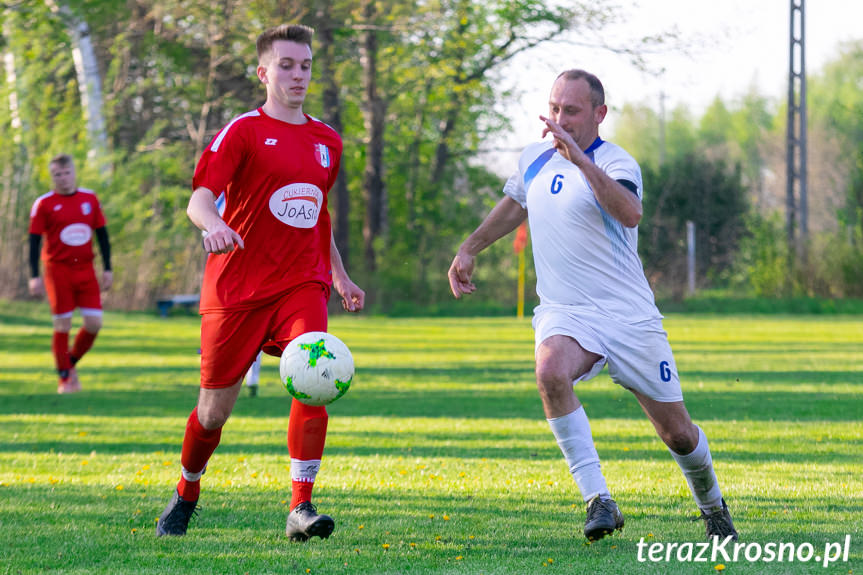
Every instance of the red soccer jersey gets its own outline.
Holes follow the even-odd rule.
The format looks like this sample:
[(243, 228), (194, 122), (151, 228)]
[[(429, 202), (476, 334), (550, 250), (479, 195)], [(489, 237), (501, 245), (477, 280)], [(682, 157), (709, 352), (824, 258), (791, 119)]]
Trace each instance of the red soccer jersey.
[(92, 190), (79, 188), (71, 195), (63, 195), (52, 191), (37, 198), (33, 205), (30, 215), (30, 234), (45, 235), (46, 240), (43, 247), (42, 258), (46, 263), (55, 263), (74, 264), (91, 262), (94, 258), (92, 243), (93, 230), (104, 227), (106, 222), (97, 197)]
[(342, 149), (341, 137), (329, 126), (309, 116), (305, 124), (295, 125), (269, 117), (260, 108), (235, 118), (221, 130), (201, 156), (194, 175), (193, 188), (205, 187), (217, 195), (225, 193), (224, 221), (243, 238), (245, 249), (237, 249), (227, 254), (209, 254), (204, 276), (200, 305), (201, 312), (231, 309), (247, 309), (267, 302), (299, 284), (311, 281), (331, 283), (330, 249), (331, 225), (327, 207), (327, 195), (338, 174)]

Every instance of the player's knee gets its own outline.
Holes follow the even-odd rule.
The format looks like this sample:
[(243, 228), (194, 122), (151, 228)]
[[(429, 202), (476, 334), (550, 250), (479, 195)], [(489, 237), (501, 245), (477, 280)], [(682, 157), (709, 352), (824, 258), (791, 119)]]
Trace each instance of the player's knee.
[(660, 433), (662, 439), (669, 449), (680, 455), (685, 455), (694, 451), (697, 445), (697, 435), (693, 436), (690, 429), (685, 426), (676, 426), (672, 428), (664, 430)]
[(199, 423), (206, 429), (211, 430), (223, 427), (230, 415), (230, 410), (221, 408), (217, 406), (211, 406), (202, 410), (200, 405), (197, 412)]
[(544, 396), (553, 397), (562, 393), (572, 392), (572, 379), (565, 373), (551, 365), (547, 364), (538, 364), (536, 371), (537, 386), (540, 394)]

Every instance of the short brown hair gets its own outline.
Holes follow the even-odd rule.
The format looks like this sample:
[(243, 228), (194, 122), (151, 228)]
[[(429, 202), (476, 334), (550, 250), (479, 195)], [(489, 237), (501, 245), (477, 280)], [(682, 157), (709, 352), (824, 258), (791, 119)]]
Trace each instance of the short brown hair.
[(582, 69), (571, 69), (560, 73), (557, 79), (563, 78), (567, 80), (575, 80), (584, 79), (589, 85), (591, 93), (591, 103), (594, 108), (604, 105), (605, 101), (604, 89), (602, 84), (598, 77)]
[(269, 54), (272, 48), (273, 42), (281, 40), (294, 42), (308, 45), (311, 50), (312, 39), (314, 35), (314, 29), (308, 26), (299, 24), (284, 24), (279, 26), (268, 29), (259, 36), (256, 42), (257, 55), (260, 62), (264, 56)]
[(53, 165), (57, 165), (61, 167), (66, 167), (74, 164), (73, 159), (70, 155), (65, 153), (62, 153), (55, 156), (51, 159), (49, 163), (49, 167)]

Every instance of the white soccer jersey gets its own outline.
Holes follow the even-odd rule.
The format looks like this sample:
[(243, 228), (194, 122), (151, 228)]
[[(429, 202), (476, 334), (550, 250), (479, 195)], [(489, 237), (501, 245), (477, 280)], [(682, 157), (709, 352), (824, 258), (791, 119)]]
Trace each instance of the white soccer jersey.
[[(661, 318), (637, 252), (637, 228), (626, 228), (601, 207), (581, 170), (558, 153), (551, 142), (539, 142), (528, 146), (521, 155), (518, 170), (506, 183), (503, 192), (527, 209), (537, 278), (537, 293), (542, 305), (566, 305), (605, 315), (629, 323)], [(639, 199), (642, 195), (641, 171), (636, 161), (620, 147), (598, 138), (586, 152), (607, 175), (616, 180), (628, 180), (636, 185)]]

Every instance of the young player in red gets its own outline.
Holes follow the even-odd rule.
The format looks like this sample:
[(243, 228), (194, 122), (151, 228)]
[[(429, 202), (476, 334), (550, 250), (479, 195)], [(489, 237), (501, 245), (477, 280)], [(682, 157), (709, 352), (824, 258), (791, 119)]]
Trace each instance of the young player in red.
[[(82, 389), (74, 366), (91, 347), (102, 325), (102, 311), (100, 291), (93, 264), (92, 236), (96, 234), (103, 262), (101, 290), (110, 289), (113, 279), (110, 260), (110, 244), (104, 216), (94, 191), (77, 188), (74, 163), (70, 156), (62, 154), (51, 159), (49, 167), (54, 189), (35, 200), (30, 215), (30, 264), (31, 276), (28, 287), (32, 296), (47, 294), (51, 308), (54, 327), (52, 347), (59, 376), (58, 393), (73, 393)], [(67, 346), (75, 307), (80, 309), (84, 324), (77, 334), (71, 352)], [(39, 262), (40, 249), (45, 263), (44, 279), (40, 275)], [(43, 234), (46, 239), (43, 251), (41, 245)]]
[[(334, 243), (326, 198), (338, 175), (342, 149), (341, 137), (331, 128), (302, 111), (311, 76), (313, 29), (299, 25), (283, 25), (264, 32), (257, 40), (258, 76), (267, 89), (265, 105), (235, 118), (220, 131), (200, 158), (193, 181), (193, 193), (186, 213), (206, 234), (202, 243), (209, 254), (201, 293), (201, 387), (198, 403), (188, 419), (181, 454), (182, 475), (172, 499), (157, 522), (156, 535), (184, 535), (199, 498), (200, 481), (242, 387), (242, 378), (261, 350), (277, 356), (294, 337), (309, 331), (327, 331), (327, 303), (332, 283), (347, 311), (360, 311), (366, 294), (349, 279)], [(328, 417), (326, 408), (308, 406), (292, 400), (287, 440), (291, 461), (292, 497), (285, 533), (293, 540), (305, 540), (313, 536), (328, 537), (335, 527), (332, 517), (318, 514), (310, 499), (324, 448)], [(215, 200), (223, 191), (226, 199), (222, 217)]]

